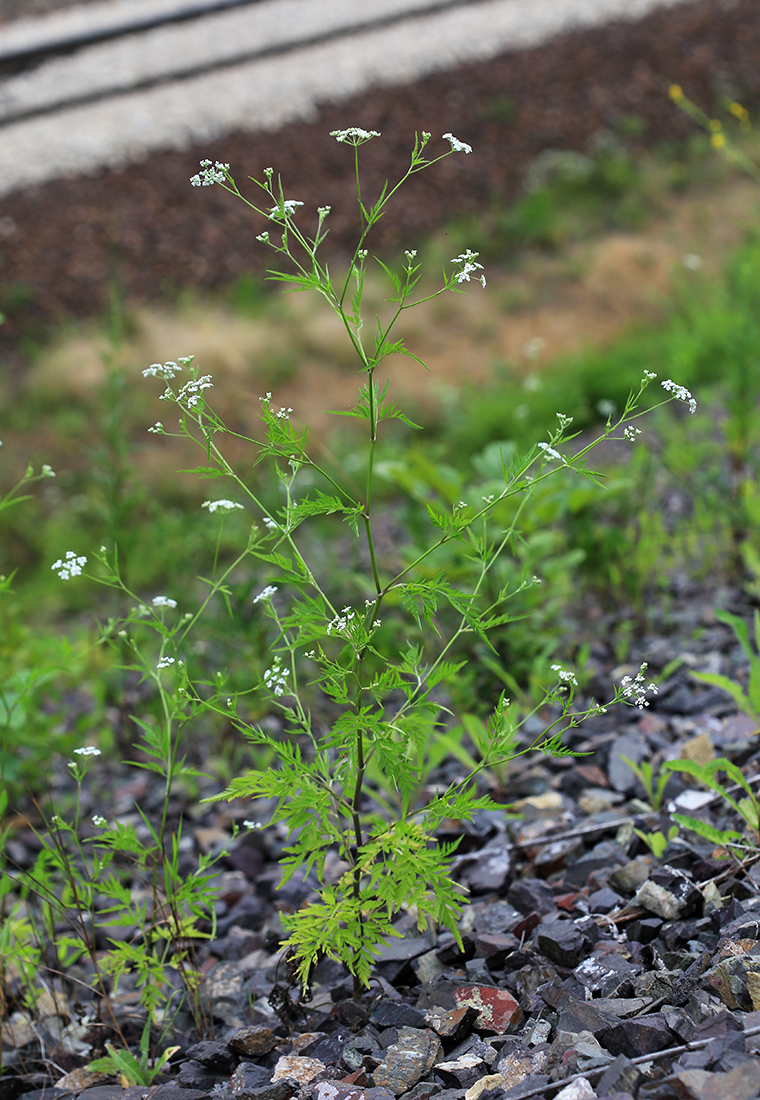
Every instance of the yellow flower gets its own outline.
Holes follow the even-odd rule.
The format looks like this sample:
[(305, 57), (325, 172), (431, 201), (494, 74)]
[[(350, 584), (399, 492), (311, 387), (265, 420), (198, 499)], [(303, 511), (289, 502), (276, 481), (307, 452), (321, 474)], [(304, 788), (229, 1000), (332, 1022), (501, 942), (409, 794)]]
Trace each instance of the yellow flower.
[(721, 133), (713, 133), (711, 139), (711, 143), (712, 147), (716, 149), (720, 149), (724, 147), (726, 143), (725, 136)]
[(674, 84), (669, 87), (669, 95), (671, 99), (675, 102), (680, 101), (684, 96), (683, 90), (680, 85)]

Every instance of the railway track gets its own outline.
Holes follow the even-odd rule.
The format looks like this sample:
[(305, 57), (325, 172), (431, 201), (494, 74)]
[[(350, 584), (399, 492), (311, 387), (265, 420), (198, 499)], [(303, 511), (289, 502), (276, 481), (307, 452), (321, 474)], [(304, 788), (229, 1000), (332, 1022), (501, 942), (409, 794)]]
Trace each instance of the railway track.
[(312, 116), (319, 105), (362, 92), (372, 86), (407, 83), (433, 72), (535, 45), (567, 30), (617, 19), (639, 19), (655, 8), (673, 7), (687, 0), (462, 0), (116, 0), (65, 10), (48, 17), (0, 25), (0, 194), (62, 175), (81, 174), (142, 159), (153, 151), (202, 144), (233, 130), (273, 130), (292, 120)]

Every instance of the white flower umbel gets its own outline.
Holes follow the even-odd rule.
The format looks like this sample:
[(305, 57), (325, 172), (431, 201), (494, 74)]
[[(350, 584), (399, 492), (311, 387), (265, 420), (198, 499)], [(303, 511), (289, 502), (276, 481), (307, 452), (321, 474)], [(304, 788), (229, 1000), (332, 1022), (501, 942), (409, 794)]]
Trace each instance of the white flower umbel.
[(227, 163), (218, 162), (213, 163), (208, 159), (200, 161), (201, 172), (190, 178), (191, 185), (196, 187), (205, 186), (210, 186), (214, 184), (222, 184), (227, 182), (230, 165)]
[(49, 464), (43, 464), (41, 471), (41, 476), (46, 477), (56, 477), (55, 473), (52, 469)]
[(456, 138), (450, 133), (442, 134), (442, 138), (450, 142), (453, 152), (463, 152), (467, 154), (472, 153), (472, 147)]
[(75, 755), (90, 757), (101, 756), (101, 750), (93, 746), (86, 746), (81, 748), (75, 749), (73, 751)]
[[(461, 270), (457, 272), (454, 276), (455, 281), (460, 284), (465, 281), (470, 281), (472, 274), (479, 270), (483, 271), (483, 265), (475, 262), (479, 254), (467, 248), (466, 252), (452, 259), (451, 263), (462, 266)], [(485, 275), (476, 276), (479, 280), (485, 289), (486, 281)]]
[(281, 657), (274, 657), (272, 668), (266, 669), (263, 675), (263, 679), (266, 686), (275, 696), (279, 697), (283, 695), (287, 686), (286, 681), (289, 669), (282, 669)]
[(340, 613), (333, 618), (326, 628), (326, 633), (329, 635), (343, 633), (354, 616), (355, 612), (351, 607), (344, 607)]
[(558, 679), (566, 685), (578, 686), (578, 682), (576, 676), (572, 671), (564, 670), (560, 664), (554, 664), (550, 668), (557, 673)]
[(165, 607), (173, 609), (177, 607), (177, 601), (165, 596), (157, 596), (152, 599), (152, 606), (160, 608)]
[(330, 136), (334, 136), (339, 143), (345, 143), (357, 147), (376, 137), (381, 137), (380, 132), (374, 131), (368, 131), (358, 127), (352, 127), (342, 130), (338, 130), (330, 132)]
[(246, 829), (251, 830), (258, 830), (264, 827), (260, 821), (244, 820), (243, 825)]
[(152, 376), (161, 378), (168, 381), (173, 380), (177, 373), (184, 368), (176, 362), (170, 360), (163, 364), (155, 363), (142, 371), (144, 377)]
[(206, 501), (202, 503), (201, 507), (206, 508), (212, 514), (218, 511), (224, 513), (228, 513), (244, 507), (241, 504), (227, 499), (221, 499), (213, 501)]
[(556, 460), (563, 462), (566, 462), (564, 456), (545, 442), (538, 442), (537, 447), (543, 451), (545, 457), (549, 459)]
[(83, 568), (87, 562), (87, 557), (83, 555), (77, 556), (73, 551), (67, 551), (63, 559), (58, 559), (51, 567), (52, 570), (57, 572), (60, 578), (66, 580), (70, 579), (81, 574)]
[(692, 396), (689, 390), (682, 386), (677, 384), (672, 379), (667, 379), (660, 384), (667, 392), (672, 392), (677, 400), (688, 402), (689, 406), (689, 411), (693, 414), (696, 410), (697, 406), (697, 402)]
[(169, 667), (175, 663), (175, 658), (168, 656), (163, 656), (159, 661), (156, 667), (159, 670)]
[(624, 430), (624, 437), (631, 442), (635, 441), (636, 437), (642, 433), (641, 429), (632, 425), (628, 425)]
[(165, 430), (163, 425), (159, 420), (153, 426), (147, 429), (149, 433), (156, 434), (165, 434)]
[(283, 220), (288, 217), (292, 216), (295, 212), (296, 208), (305, 205), (302, 201), (288, 199), (290, 200), (283, 200), (275, 206), (271, 208), (269, 215), (270, 220)]
[(261, 601), (266, 601), (271, 599), (271, 598), (278, 590), (277, 586), (268, 585), (251, 601), (255, 604)]
[(195, 407), (202, 399), (202, 394), (206, 389), (214, 387), (211, 381), (211, 375), (205, 375), (195, 379), (188, 381), (182, 388), (177, 396), (177, 402), (181, 403), (185, 402), (189, 408)]
[(262, 521), (265, 527), (269, 530), (278, 530), (279, 526), (275, 520), (268, 516), (265, 516)]
[(99, 814), (95, 814), (92, 818), (92, 823), (97, 827), (103, 827), (107, 825), (107, 821), (106, 818)]
[(645, 686), (645, 672), (648, 666), (646, 662), (643, 662), (635, 679), (625, 675), (621, 680), (622, 695), (629, 704), (635, 706), (641, 710), (650, 704), (645, 695), (649, 692), (657, 695), (658, 687), (652, 682)]

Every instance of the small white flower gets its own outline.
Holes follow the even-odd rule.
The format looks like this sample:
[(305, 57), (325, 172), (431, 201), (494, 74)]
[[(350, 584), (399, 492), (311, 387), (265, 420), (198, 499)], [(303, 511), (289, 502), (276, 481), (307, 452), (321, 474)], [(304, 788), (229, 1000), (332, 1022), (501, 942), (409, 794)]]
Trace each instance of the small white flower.
[(328, 206), (319, 207), (317, 210), (318, 215), (321, 221), (325, 218), (331, 213), (331, 208), (328, 204)]
[(268, 230), (256, 236), (256, 240), (263, 243), (269, 243), (269, 235)]
[(279, 526), (275, 520), (268, 516), (265, 516), (262, 521), (265, 527), (269, 530), (275, 530), (279, 529)]
[(177, 375), (175, 374), (183, 369), (177, 362), (172, 361), (167, 361), (165, 364), (155, 363), (142, 371), (144, 377), (150, 376), (163, 378), (165, 380), (171, 380)]
[(148, 428), (148, 432), (154, 434), (165, 434), (164, 425), (158, 420), (152, 427)]
[(634, 680), (629, 676), (624, 676), (621, 680), (622, 695), (629, 704), (635, 706), (641, 710), (650, 704), (645, 696), (648, 692), (658, 694), (658, 687), (652, 682), (645, 686), (645, 672), (648, 666), (646, 662), (641, 664), (639, 672)]
[(217, 161), (213, 163), (209, 160), (203, 160), (200, 162), (201, 172), (190, 178), (191, 185), (196, 187), (205, 186), (210, 186), (216, 183), (222, 184), (227, 182), (227, 174), (231, 165)]
[(204, 501), (200, 507), (207, 508), (210, 514), (217, 512), (228, 513), (238, 509), (242, 509), (244, 505), (225, 499), (211, 501)]
[[(529, 359), (535, 359), (538, 355), (545, 347), (545, 340), (538, 335), (526, 341), (523, 345), (521, 350), (524, 356)], [(533, 388), (538, 389), (539, 385), (528, 386), (529, 379), (525, 379), (524, 388), (529, 389)], [(529, 376), (532, 383), (540, 381), (534, 376)]]
[(169, 667), (175, 663), (175, 658), (168, 656), (163, 656), (159, 661), (156, 667), (159, 670)]
[(278, 590), (277, 586), (268, 585), (251, 601), (255, 604), (264, 600), (270, 600), (271, 598)]
[(294, 410), (290, 408), (281, 407), (279, 411), (276, 413), (276, 417), (280, 419), (289, 420), (290, 414), (292, 414)]
[(546, 458), (560, 461), (564, 463), (566, 461), (563, 455), (544, 442), (538, 442), (537, 447), (543, 451)]
[(352, 127), (342, 130), (338, 130), (330, 132), (330, 136), (334, 136), (339, 143), (346, 143), (356, 147), (376, 137), (381, 137), (380, 132), (374, 131), (368, 131), (358, 127)]
[(177, 608), (177, 603), (175, 600), (165, 596), (157, 596), (152, 599), (152, 605), (155, 607)]
[(553, 671), (557, 672), (558, 678), (565, 684), (569, 684), (576, 687), (578, 683), (575, 674), (571, 671), (564, 670), (561, 665), (555, 664), (550, 667)]
[(211, 375), (205, 375), (187, 382), (178, 393), (177, 398), (178, 403), (185, 401), (189, 408), (197, 406), (202, 399), (202, 392), (209, 388), (213, 388), (213, 384), (211, 381)]
[[(464, 253), (450, 260), (454, 264), (462, 264), (462, 270), (456, 273), (454, 277), (455, 281), (460, 284), (465, 281), (469, 281), (472, 274), (478, 270), (483, 270), (483, 265), (475, 262), (479, 254), (468, 249)], [(484, 289), (486, 285), (485, 275), (480, 275), (479, 278)]]
[(73, 551), (68, 551), (63, 559), (57, 560), (51, 567), (52, 570), (57, 572), (60, 578), (66, 580), (70, 579), (81, 574), (84, 566), (87, 562), (87, 556), (77, 556)]
[(667, 392), (672, 392), (677, 400), (688, 402), (689, 406), (689, 411), (693, 414), (696, 410), (697, 406), (697, 402), (692, 396), (689, 390), (682, 386), (677, 384), (672, 379), (667, 379), (660, 384)]
[(55, 473), (52, 469), (50, 465), (44, 463), (41, 470), (41, 475), (44, 477), (56, 477)]
[(557, 418), (561, 429), (568, 427), (573, 421), (573, 417), (568, 416), (562, 413), (556, 413)]
[(311, 649), (313, 650), (305, 651), (304, 656), (308, 659), (314, 659), (316, 655), (315, 650)]
[(644, 369), (644, 378), (647, 380), (652, 380), (657, 377), (657, 373)]
[(286, 681), (289, 670), (282, 668), (280, 657), (276, 656), (273, 661), (272, 667), (263, 673), (263, 679), (266, 686), (275, 696), (279, 697), (283, 695), (287, 686)]
[(252, 830), (258, 830), (263, 827), (261, 822), (257, 821), (248, 820), (244, 820), (243, 824), (247, 829)]
[(624, 430), (624, 437), (628, 440), (632, 442), (635, 440), (638, 435), (642, 434), (642, 430), (639, 428), (632, 425), (628, 425)]
[(450, 133), (442, 134), (442, 138), (449, 141), (452, 148), (452, 152), (463, 152), (467, 154), (472, 153), (472, 147), (456, 138)]
[(84, 747), (73, 750), (74, 754), (87, 757), (93, 756), (100, 756), (102, 751), (93, 746), (86, 746)]
[(409, 265), (411, 265), (413, 261), (417, 254), (417, 249), (413, 250), (405, 250), (405, 255), (407, 259)]
[(301, 201), (289, 199), (290, 200), (283, 200), (275, 206), (271, 208), (269, 215), (271, 220), (281, 220), (294, 214), (297, 207), (305, 205)]
[(102, 815), (96, 814), (92, 817), (93, 824), (97, 827), (102, 827), (107, 825), (106, 817), (105, 819)]

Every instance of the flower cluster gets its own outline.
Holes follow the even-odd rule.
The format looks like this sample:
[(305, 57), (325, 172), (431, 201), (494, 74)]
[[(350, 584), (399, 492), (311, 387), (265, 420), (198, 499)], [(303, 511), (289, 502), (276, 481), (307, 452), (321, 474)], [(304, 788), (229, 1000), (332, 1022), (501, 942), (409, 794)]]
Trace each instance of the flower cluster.
[(227, 182), (227, 176), (230, 166), (228, 163), (217, 162), (213, 163), (207, 159), (200, 162), (201, 172), (190, 178), (191, 185), (196, 187), (205, 186), (210, 186), (216, 183), (222, 184)]
[(265, 527), (269, 530), (278, 530), (279, 526), (275, 520), (268, 516), (265, 516), (262, 521)]
[(165, 430), (163, 425), (159, 420), (153, 426), (147, 429), (149, 433), (156, 434), (165, 434)]
[(340, 613), (335, 616), (327, 626), (326, 631), (327, 635), (336, 634), (340, 634), (344, 632), (355, 615), (355, 611), (350, 607), (344, 607)]
[(152, 607), (165, 607), (173, 609), (177, 607), (177, 601), (165, 596), (157, 596), (152, 599)]
[(163, 364), (155, 363), (142, 371), (143, 377), (153, 376), (161, 378), (168, 381), (172, 380), (183, 367), (176, 362), (172, 361), (168, 361)]
[(255, 604), (261, 601), (269, 600), (278, 590), (277, 586), (268, 585), (251, 601)]
[(544, 456), (549, 459), (560, 461), (564, 463), (566, 461), (563, 455), (548, 444), (544, 442), (538, 442), (537, 447), (544, 452)]
[(641, 429), (632, 425), (628, 425), (624, 430), (624, 437), (631, 442), (635, 440), (638, 435), (642, 434)]
[(555, 664), (551, 666), (552, 671), (556, 672), (559, 680), (565, 685), (570, 685), (574, 687), (578, 687), (578, 682), (575, 674), (571, 671), (564, 670), (561, 665)]
[(202, 392), (207, 389), (213, 387), (211, 380), (211, 375), (204, 375), (197, 379), (188, 381), (182, 388), (177, 396), (177, 401), (181, 403), (184, 400), (189, 408), (195, 407), (202, 399)]
[(305, 205), (302, 201), (294, 200), (283, 200), (270, 209), (269, 218), (272, 220), (281, 220), (294, 214), (297, 207)]
[(288, 420), (290, 415), (294, 410), (290, 407), (286, 408), (282, 406), (279, 411), (275, 414), (278, 419)]
[(645, 672), (648, 667), (646, 661), (640, 665), (640, 670), (636, 677), (624, 676), (621, 680), (622, 694), (629, 704), (642, 710), (645, 706), (649, 706), (649, 702), (646, 698), (646, 692), (658, 693), (658, 687), (652, 682), (645, 686)]
[(342, 130), (338, 130), (330, 132), (330, 136), (334, 136), (339, 143), (346, 143), (356, 147), (376, 137), (381, 137), (380, 132), (374, 131), (368, 131), (358, 127), (352, 127)]
[(168, 656), (163, 656), (159, 661), (156, 667), (159, 670), (169, 667), (175, 663), (175, 658)]
[(101, 756), (101, 750), (93, 746), (86, 746), (81, 748), (75, 749), (73, 751), (75, 755), (87, 757)]
[(273, 665), (263, 673), (263, 679), (266, 686), (275, 696), (279, 697), (283, 695), (287, 686), (286, 681), (289, 669), (282, 669), (281, 657), (276, 656), (273, 661)]
[(449, 141), (452, 148), (452, 152), (463, 152), (467, 154), (472, 153), (472, 147), (456, 138), (450, 133), (442, 134), (442, 138)]
[(73, 551), (68, 551), (63, 559), (57, 560), (51, 567), (52, 570), (57, 572), (60, 578), (66, 580), (81, 574), (83, 568), (87, 562), (87, 556), (77, 556)]
[(677, 400), (688, 402), (689, 406), (689, 411), (693, 414), (696, 410), (697, 406), (697, 402), (692, 396), (689, 390), (682, 386), (677, 384), (669, 378), (661, 383), (662, 387), (668, 392), (672, 392)]
[[(475, 262), (479, 254), (468, 249), (464, 253), (450, 260), (454, 264), (459, 264), (463, 265), (461, 271), (457, 272), (454, 277), (456, 282), (460, 284), (465, 281), (470, 281), (472, 273), (483, 270), (483, 265)], [(485, 274), (478, 277), (484, 289), (486, 285)]]
[(227, 499), (220, 499), (213, 501), (204, 501), (200, 507), (207, 508), (210, 514), (217, 512), (228, 513), (238, 509), (242, 509), (244, 505)]
[(96, 814), (92, 818), (92, 823), (97, 827), (103, 827), (107, 825), (107, 820), (102, 815)]

